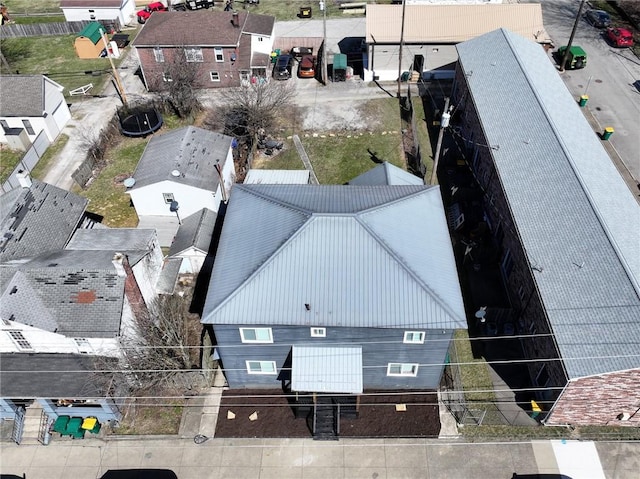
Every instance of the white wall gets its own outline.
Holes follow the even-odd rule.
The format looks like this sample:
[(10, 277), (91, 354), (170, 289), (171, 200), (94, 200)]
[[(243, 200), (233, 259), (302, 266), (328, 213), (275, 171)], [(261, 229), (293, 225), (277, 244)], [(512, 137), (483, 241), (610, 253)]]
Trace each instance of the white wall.
[(127, 0), (121, 9), (115, 8), (94, 7), (74, 8), (62, 8), (66, 20), (69, 21), (92, 20), (112, 20), (118, 18), (121, 24), (124, 25), (129, 24), (135, 11), (135, 0)]
[(170, 211), (169, 206), (164, 200), (163, 193), (172, 193), (179, 206), (178, 214), (181, 219), (186, 217), (196, 212), (205, 207), (217, 212), (221, 197), (219, 192), (214, 196), (213, 192), (174, 182), (167, 180), (140, 188), (129, 191), (138, 216), (167, 216), (176, 217), (175, 213)]
[[(29, 138), (30, 142), (34, 141), (39, 133), (44, 130), (50, 141), (56, 140), (48, 130), (47, 125), (44, 118), (40, 117), (0, 117), (1, 119), (6, 121), (9, 127), (14, 128), (24, 128), (23, 120), (28, 120), (30, 123), (34, 131), (33, 135), (27, 133)], [(8, 142), (2, 128), (0, 128), (0, 142), (4, 143)]]
[[(117, 356), (119, 347), (117, 338), (84, 338), (89, 342), (89, 347), (80, 347), (73, 338), (59, 334), (46, 331), (20, 323), (13, 321), (7, 321), (11, 326), (3, 328), (0, 332), (0, 352), (49, 353), (82, 353), (90, 355), (96, 355), (100, 354), (105, 355)], [(28, 341), (33, 350), (26, 350), (18, 347), (6, 331), (21, 331), (24, 338)]]
[(155, 287), (163, 265), (163, 256), (158, 239), (154, 235), (154, 240), (152, 245), (148, 245), (150, 253), (134, 266), (132, 266), (132, 271), (140, 289), (145, 302), (148, 304), (154, 300), (157, 296)]
[[(458, 57), (455, 45), (406, 45), (403, 51), (402, 71), (411, 71), (415, 54), (424, 56), (423, 77), (428, 79), (432, 73), (438, 78), (453, 78), (455, 71), (455, 64), (448, 70), (432, 71), (456, 62)], [(372, 80), (374, 75), (379, 77), (379, 81), (397, 81), (399, 60), (399, 45), (368, 45), (369, 56), (373, 50), (373, 58), (369, 58), (369, 72)]]
[(183, 258), (179, 272), (186, 274), (195, 273), (199, 273), (204, 263), (207, 254), (193, 248), (189, 248), (177, 257)]
[(252, 52), (254, 52), (270, 54), (273, 49), (273, 37), (269, 36), (251, 35), (251, 46)]

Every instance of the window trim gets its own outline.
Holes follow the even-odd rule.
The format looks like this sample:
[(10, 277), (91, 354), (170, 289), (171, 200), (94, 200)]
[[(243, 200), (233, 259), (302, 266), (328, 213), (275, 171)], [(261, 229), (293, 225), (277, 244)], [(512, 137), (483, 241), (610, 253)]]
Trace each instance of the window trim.
[(18, 330), (7, 330), (9, 337), (19, 350), (24, 351), (33, 351), (34, 349), (30, 342), (26, 338), (22, 332)]
[(214, 57), (216, 62), (220, 63), (224, 62), (224, 51), (222, 47), (214, 47)]
[[(277, 366), (275, 361), (265, 360), (245, 360), (247, 372), (248, 374), (261, 375), (277, 375)], [(263, 371), (262, 365), (265, 363), (272, 365), (273, 372), (270, 371), (268, 372)], [(260, 367), (260, 371), (252, 370), (250, 363), (259, 363)]]
[(185, 58), (187, 63), (204, 63), (204, 58), (203, 53), (201, 47), (188, 47), (184, 49)]
[[(258, 328), (254, 327), (252, 328), (239, 328), (240, 334), (241, 339), (242, 343), (260, 343), (264, 344), (273, 343), (273, 337), (272, 328)], [(247, 339), (245, 336), (245, 330), (255, 330), (253, 331), (261, 330), (265, 330), (268, 332), (269, 340), (253, 339)], [(255, 336), (258, 337), (258, 335), (256, 332)]]
[(165, 63), (165, 59), (163, 50), (159, 47), (155, 47), (153, 48), (154, 58), (157, 64), (158, 63)]
[(322, 338), (326, 337), (326, 328), (324, 327), (311, 327), (310, 330), (310, 336), (314, 338)]
[[(221, 80), (220, 73), (217, 71), (211, 71), (209, 72), (210, 76), (210, 80), (213, 82), (220, 82)], [(218, 78), (214, 78), (214, 74), (216, 77)]]
[[(400, 377), (416, 377), (418, 373), (419, 367), (419, 363), (388, 363), (387, 370), (387, 376)], [(392, 373), (391, 368), (396, 366), (400, 366), (400, 373)], [(403, 366), (411, 366), (411, 372), (403, 372)]]
[[(404, 332), (403, 343), (406, 344), (424, 344), (426, 336), (426, 332), (424, 331), (406, 331)], [(415, 339), (408, 338), (408, 335), (420, 335), (419, 339), (415, 340)]]

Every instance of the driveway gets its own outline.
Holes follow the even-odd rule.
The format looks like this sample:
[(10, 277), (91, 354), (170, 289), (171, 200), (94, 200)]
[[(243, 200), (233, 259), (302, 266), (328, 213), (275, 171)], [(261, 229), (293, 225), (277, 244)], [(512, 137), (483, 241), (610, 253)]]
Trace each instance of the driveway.
[[(612, 156), (615, 163), (618, 155), (622, 163), (618, 169), (626, 169), (638, 185), (640, 181), (640, 141), (639, 137), (640, 101), (640, 92), (634, 82), (640, 81), (640, 60), (628, 49), (613, 48), (602, 38), (600, 30), (593, 27), (584, 20), (580, 19), (573, 44), (582, 46), (588, 54), (588, 64), (584, 69), (571, 71), (567, 70), (561, 75), (567, 87), (577, 100), (583, 94), (590, 96), (586, 108), (596, 121), (594, 127), (600, 134), (605, 127), (613, 127), (615, 131), (609, 142), (611, 147), (615, 150)], [(558, 47), (567, 44), (580, 2), (568, 2), (564, 0), (546, 0), (542, 5), (543, 16), (545, 27)], [(589, 7), (585, 4), (584, 12)]]

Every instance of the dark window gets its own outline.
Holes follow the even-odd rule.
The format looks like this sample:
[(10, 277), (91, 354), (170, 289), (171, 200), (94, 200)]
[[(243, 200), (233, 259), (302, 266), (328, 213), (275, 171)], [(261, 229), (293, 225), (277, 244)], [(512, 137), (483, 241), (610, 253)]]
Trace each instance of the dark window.
[(29, 120), (22, 120), (24, 126), (26, 130), (29, 135), (35, 135), (35, 132)]

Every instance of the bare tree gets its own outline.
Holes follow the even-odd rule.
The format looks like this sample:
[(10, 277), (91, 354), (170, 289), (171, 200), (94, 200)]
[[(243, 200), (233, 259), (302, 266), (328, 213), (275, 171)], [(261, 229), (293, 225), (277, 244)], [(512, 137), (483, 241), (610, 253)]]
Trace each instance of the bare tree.
[(187, 371), (197, 368), (200, 361), (199, 351), (201, 328), (197, 315), (188, 312), (191, 296), (185, 295), (161, 296), (148, 307), (149, 314), (143, 314), (136, 318), (133, 330), (121, 339), (121, 351), (120, 366), (117, 371), (111, 371), (101, 359), (96, 359), (96, 369), (104, 382), (123, 384), (128, 384), (132, 392), (164, 389), (173, 389), (181, 384), (179, 377)]
[(292, 102), (295, 92), (293, 85), (288, 82), (269, 81), (252, 83), (236, 88), (226, 90), (222, 94), (224, 101), (223, 112), (227, 121), (227, 127), (239, 131), (243, 131), (253, 141), (261, 130), (269, 130), (276, 124), (278, 117), (287, 114), (286, 109)]
[(166, 108), (175, 113), (178, 117), (183, 118), (193, 117), (201, 108), (201, 105), (197, 95), (197, 90), (199, 71), (199, 62), (188, 62), (185, 47), (176, 49), (167, 56), (161, 74), (157, 76), (153, 79), (153, 89), (160, 91)]

